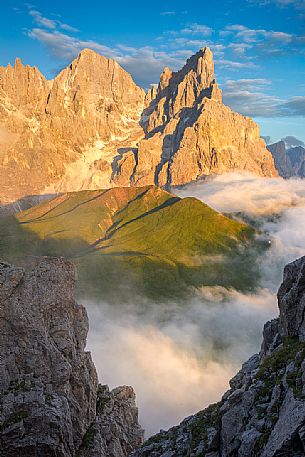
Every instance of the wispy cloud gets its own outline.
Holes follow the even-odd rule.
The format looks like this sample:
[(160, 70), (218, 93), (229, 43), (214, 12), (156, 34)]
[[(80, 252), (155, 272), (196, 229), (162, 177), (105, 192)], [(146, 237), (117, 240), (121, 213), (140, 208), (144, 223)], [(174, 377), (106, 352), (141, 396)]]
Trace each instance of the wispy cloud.
[(41, 12), (37, 10), (32, 8), (31, 5), (27, 5), (28, 7), (28, 12), (31, 17), (32, 17), (34, 22), (40, 27), (42, 27), (48, 29), (54, 30), (58, 28), (71, 32), (78, 32), (78, 29), (68, 24), (64, 23), (57, 19), (51, 19), (44, 16)]
[(47, 31), (40, 28), (34, 28), (28, 32), (28, 36), (39, 41), (47, 47), (53, 56), (59, 59), (64, 60), (70, 60), (75, 58), (80, 51), (84, 48), (90, 48), (98, 52), (108, 54), (106, 55), (110, 57), (115, 55), (114, 51), (108, 47), (91, 40), (82, 40), (60, 32), (58, 31)]
[(305, 9), (305, 0), (258, 0), (260, 1), (254, 0), (248, 0), (249, 3), (252, 3), (256, 5), (265, 6), (269, 4), (273, 4), (281, 8), (290, 7), (294, 7), (297, 9)]
[(215, 63), (219, 66), (224, 68), (233, 69), (256, 68), (259, 66), (253, 62), (249, 61), (237, 61), (225, 59), (215, 59)]
[(172, 16), (176, 15), (176, 12), (174, 11), (164, 11), (159, 14), (162, 16)]
[(49, 29), (56, 29), (57, 25), (56, 21), (54, 20), (49, 19), (43, 16), (42, 15), (39, 11), (35, 10), (30, 10), (29, 13), (33, 18), (36, 24), (45, 27)]
[(305, 116), (305, 96), (294, 96), (296, 97), (292, 97), (289, 101), (285, 103), (283, 108), (287, 114), (287, 115), (294, 116)]
[(186, 26), (186, 27), (180, 30), (180, 34), (196, 35), (210, 36), (212, 34), (213, 30), (212, 28), (206, 25), (204, 25), (196, 23), (193, 23)]
[[(147, 88), (151, 85), (159, 81), (159, 76), (166, 65), (175, 71), (182, 67), (187, 59), (199, 49), (206, 46), (210, 47), (214, 55), (216, 67), (235, 73), (241, 71), (249, 74), (250, 78), (228, 79), (223, 86), (225, 102), (235, 110), (251, 117), (259, 116), (263, 117), (282, 116), (305, 116), (305, 96), (299, 96), (293, 97), (288, 100), (282, 99), (272, 93), (271, 81), (256, 76), (260, 73), (260, 62), (257, 58), (263, 54), (267, 55), (281, 53), (298, 52), (305, 53), (305, 37), (295, 35), (278, 30), (254, 29), (241, 24), (232, 24), (219, 31), (213, 30), (208, 24), (189, 23), (177, 30), (168, 31), (156, 39), (148, 46), (127, 46), (123, 44), (118, 44), (111, 46), (92, 40), (82, 39), (73, 35), (75, 28), (56, 19), (49, 19), (31, 6), (28, 12), (37, 26), (27, 31), (29, 37), (38, 41), (44, 45), (52, 56), (63, 64), (67, 64), (76, 57), (83, 48), (88, 47), (105, 56), (116, 60), (133, 76), (137, 83)], [(163, 11), (163, 15), (173, 15), (174, 11)], [(253, 74), (251, 78), (250, 69)]]
[(287, 100), (281, 98), (267, 93), (272, 84), (271, 81), (264, 79), (240, 79), (238, 80), (227, 80), (224, 86), (224, 101), (235, 110), (251, 117), (258, 117), (305, 116), (305, 96), (293, 97)]

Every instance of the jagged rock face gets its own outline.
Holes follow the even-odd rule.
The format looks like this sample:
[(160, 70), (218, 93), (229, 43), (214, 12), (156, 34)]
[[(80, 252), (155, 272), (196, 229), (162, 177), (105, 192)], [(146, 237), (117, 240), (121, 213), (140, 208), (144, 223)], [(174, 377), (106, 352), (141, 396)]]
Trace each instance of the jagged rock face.
[[(97, 407), (100, 396), (97, 387), (97, 375), (90, 355), (85, 349), (88, 321), (85, 309), (74, 301), (73, 295), (75, 278), (75, 269), (72, 263), (56, 258), (43, 258), (35, 261), (29, 271), (0, 262), (0, 453), (1, 457), (34, 456), (74, 457), (84, 445), (84, 439), (93, 422), (97, 420)], [(103, 443), (106, 440), (115, 441), (123, 456), (127, 455), (125, 448), (134, 449), (141, 441), (143, 434), (137, 422), (137, 412), (134, 402), (134, 395), (129, 388), (120, 388), (125, 394), (108, 393), (104, 396), (112, 402), (114, 411), (105, 411), (102, 407), (104, 424), (108, 421), (109, 429), (106, 437), (101, 428), (100, 439)], [(116, 424), (116, 420), (119, 425), (111, 429), (110, 424)], [(128, 412), (132, 419), (127, 421)], [(138, 442), (134, 437), (137, 433)]]
[(288, 149), (287, 154), (290, 160), (292, 167), (294, 176), (298, 176), (304, 178), (305, 176), (305, 148), (301, 146), (297, 146), (299, 147), (295, 147)]
[(284, 272), (284, 280), (278, 292), (278, 300), (280, 311), (280, 327), (284, 336), (297, 337), (302, 341), (305, 341), (305, 265), (304, 258), (301, 258), (286, 266)]
[[(209, 49), (205, 48), (190, 58), (182, 69), (175, 74), (166, 68), (161, 77), (156, 97), (144, 112), (142, 120), (146, 135), (139, 143), (137, 153), (134, 157), (134, 169), (130, 179), (135, 185), (145, 185), (153, 183), (161, 186), (172, 185), (180, 185), (210, 174), (228, 172), (236, 170), (248, 171), (263, 176), (276, 176), (273, 159), (267, 150), (264, 141), (260, 139), (258, 126), (250, 119), (233, 112), (222, 103), (222, 94), (215, 81), (213, 57)], [(122, 162), (120, 172), (114, 179), (119, 185), (122, 177), (129, 173)]]
[(267, 146), (268, 150), (271, 152), (274, 159), (276, 168), (281, 176), (285, 178), (289, 178), (294, 176), (303, 178), (305, 175), (305, 149), (301, 146), (294, 147), (287, 149), (284, 141), (281, 141)]
[(280, 142), (270, 145), (267, 146), (268, 150), (271, 152), (275, 162), (275, 166), (280, 176), (287, 178), (291, 177), (294, 173), (292, 167), (291, 162), (286, 152), (286, 146), (284, 141), (280, 141)]
[(147, 94), (133, 82), (132, 77), (114, 61), (103, 57), (88, 49), (83, 50), (77, 58), (52, 81), (47, 81), (36, 68), (24, 67), (18, 59), (14, 67), (0, 68), (0, 146), (2, 152), (0, 162), (0, 177), (3, 189), (1, 202), (9, 202), (29, 195), (111, 187), (116, 186), (169, 185), (183, 184), (206, 175), (237, 170), (244, 170), (264, 176), (276, 176), (273, 160), (259, 136), (259, 128), (252, 120), (233, 112), (222, 104), (222, 94), (215, 81), (212, 52), (206, 47), (190, 58), (182, 69), (174, 74), (167, 67), (162, 74), (158, 88), (153, 87)]
[(209, 457), (275, 457), (284, 456), (303, 457), (305, 453), (305, 353), (304, 330), (305, 276), (305, 256), (285, 268), (283, 281), (278, 294), (280, 317), (266, 324), (264, 330), (264, 338), (260, 354), (254, 355), (245, 363), (240, 371), (230, 382), (230, 390), (226, 392), (220, 402), (184, 420), (180, 425), (149, 439), (141, 449), (133, 453), (132, 457), (181, 457), (187, 455), (197, 455)]
[(79, 457), (123, 457), (127, 456), (135, 449), (143, 444), (143, 431), (138, 424), (138, 410), (135, 404), (135, 393), (131, 387), (119, 387), (114, 389), (110, 392), (108, 386), (100, 386), (98, 391), (97, 406), (97, 415), (95, 421), (92, 423), (85, 436), (79, 451)]
[(52, 81), (47, 81), (36, 68), (24, 67), (18, 59), (14, 67), (0, 68), (0, 145), (1, 149), (0, 168), (0, 177), (2, 185), (1, 200), (8, 202), (28, 195), (86, 188), (109, 187), (114, 159), (119, 153), (118, 147), (124, 148), (127, 139), (129, 146), (133, 146), (143, 131), (139, 123), (140, 117), (144, 107), (145, 92), (134, 83), (130, 75), (114, 61), (85, 48), (75, 60)]
[(75, 274), (74, 266), (70, 263), (56, 258), (42, 260), (30, 272), (1, 263), (0, 268), (0, 291), (1, 323), (0, 342), (2, 358), (1, 363), (0, 386), (1, 448), (7, 457), (21, 451), (28, 455), (34, 454), (37, 447), (38, 456), (57, 451), (59, 456), (70, 456), (79, 445), (82, 437), (95, 416), (97, 378), (90, 354), (84, 351), (88, 327), (87, 315), (83, 307), (76, 304), (73, 297)]

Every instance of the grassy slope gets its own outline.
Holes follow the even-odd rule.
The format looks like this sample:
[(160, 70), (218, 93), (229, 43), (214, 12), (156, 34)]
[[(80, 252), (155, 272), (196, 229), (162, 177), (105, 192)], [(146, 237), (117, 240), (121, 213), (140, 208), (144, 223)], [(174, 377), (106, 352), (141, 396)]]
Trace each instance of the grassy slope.
[[(204, 261), (205, 256), (226, 255), (231, 258), (239, 244), (251, 239), (253, 232), (248, 226), (225, 217), (194, 198), (181, 199), (163, 190), (153, 187), (144, 188), (119, 188), (96, 191), (84, 191), (63, 195), (18, 214), (17, 217), (0, 218), (1, 241), (0, 246), (0, 255), (13, 258), (27, 254), (64, 255), (74, 257), (79, 264), (80, 272), (80, 287), (93, 286), (97, 293), (111, 294), (114, 283), (121, 287), (133, 285), (139, 291), (154, 297), (179, 293), (188, 285), (199, 285), (211, 282), (211, 260)], [(224, 273), (227, 266), (220, 262), (213, 268), (214, 274)], [(230, 272), (226, 278), (230, 283)]]

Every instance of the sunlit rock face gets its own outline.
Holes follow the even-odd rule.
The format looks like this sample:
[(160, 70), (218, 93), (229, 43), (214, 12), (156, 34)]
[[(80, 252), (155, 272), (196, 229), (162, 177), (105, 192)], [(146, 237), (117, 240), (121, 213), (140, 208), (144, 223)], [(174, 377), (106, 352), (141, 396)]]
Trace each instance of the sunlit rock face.
[[(204, 48), (190, 58), (180, 71), (173, 73), (167, 68), (162, 72), (156, 96), (143, 113), (142, 122), (147, 136), (139, 142), (134, 173), (129, 177), (134, 185), (144, 185), (154, 183), (161, 186), (184, 184), (207, 175), (239, 170), (248, 171), (263, 176), (277, 176), (271, 154), (267, 151), (264, 141), (260, 139), (258, 126), (251, 119), (235, 113), (222, 103), (222, 93), (215, 81), (213, 56), (209, 48)], [(119, 176), (115, 176), (116, 182), (120, 183), (120, 176), (125, 176), (130, 165), (122, 163)]]
[(250, 358), (230, 382), (230, 390), (225, 393), (219, 402), (194, 415), (187, 418), (179, 425), (167, 431), (163, 431), (148, 440), (142, 449), (134, 452), (133, 457), (181, 457), (187, 455), (199, 455), (211, 457), (230, 457), (234, 456), (245, 457), (254, 456), (267, 457), (288, 456), (301, 457), (305, 455), (305, 329), (304, 319), (305, 299), (304, 285), (305, 281), (305, 256), (286, 266), (282, 285), (278, 292), (279, 318), (268, 322), (264, 328), (261, 351)]
[(215, 81), (213, 56), (206, 47), (190, 58), (179, 72), (173, 72), (167, 68), (162, 72), (158, 89), (154, 87), (147, 93), (136, 85), (129, 74), (115, 61), (104, 57), (88, 49), (84, 49), (75, 60), (52, 81), (47, 81), (38, 69), (25, 66), (17, 58), (15, 66), (0, 67), (0, 177), (2, 185), (1, 203), (10, 202), (28, 195), (132, 185), (138, 186), (155, 184), (164, 186), (182, 184), (210, 174), (239, 170), (246, 170), (262, 176), (277, 176), (272, 157), (259, 136), (259, 128), (252, 120), (233, 112), (222, 103), (222, 94)]
[(0, 454), (6, 457), (24, 456), (91, 457), (126, 456), (143, 442), (143, 432), (138, 423), (138, 413), (135, 403), (135, 395), (131, 387), (122, 386), (110, 392), (107, 386), (99, 386), (95, 369), (90, 353), (85, 351), (88, 323), (87, 313), (84, 307), (76, 303), (73, 297), (75, 278), (75, 268), (73, 264), (60, 258), (44, 258), (35, 259), (26, 269), (16, 267), (4, 262), (0, 262)]
[(106, 58), (88, 49), (84, 49), (77, 58), (52, 81), (47, 81), (37, 69), (25, 66), (17, 59), (14, 67), (0, 68), (0, 162), (1, 198), (2, 202), (15, 200), (27, 195), (86, 188), (98, 188), (111, 186), (112, 167), (119, 147), (125, 148), (126, 139), (130, 148), (144, 134), (139, 122), (144, 106), (145, 92), (134, 83), (130, 75), (119, 66), (114, 60)]

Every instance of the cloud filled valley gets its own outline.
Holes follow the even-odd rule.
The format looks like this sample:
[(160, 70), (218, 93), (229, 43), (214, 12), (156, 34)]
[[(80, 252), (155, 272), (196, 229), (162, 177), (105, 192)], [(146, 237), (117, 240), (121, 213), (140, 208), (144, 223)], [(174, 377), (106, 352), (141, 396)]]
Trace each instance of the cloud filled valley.
[(123, 384), (133, 385), (136, 391), (141, 423), (146, 430), (146, 436), (177, 423), (185, 417), (219, 399), (228, 386), (228, 381), (248, 357), (259, 350), (264, 323), (277, 315), (276, 293), (282, 278), (282, 271), (285, 264), (304, 254), (305, 235), (303, 229), (305, 217), (305, 189), (302, 180), (267, 179), (243, 174), (229, 174), (174, 190), (181, 196), (194, 196), (202, 200), (215, 209), (254, 221), (262, 236), (270, 242), (270, 249), (254, 257), (260, 272), (254, 291), (243, 293), (232, 288), (218, 286), (198, 288), (195, 294), (183, 302), (156, 303), (135, 295), (133, 304), (119, 304), (112, 306), (104, 302), (93, 302), (83, 298), (87, 308), (91, 325), (88, 347), (92, 352), (100, 378), (112, 386)]

